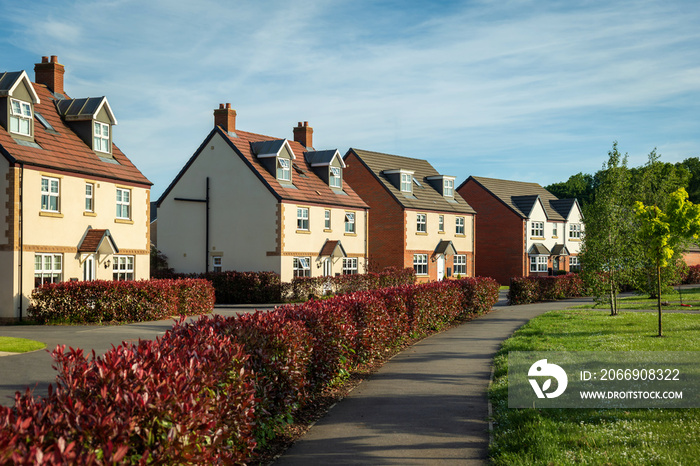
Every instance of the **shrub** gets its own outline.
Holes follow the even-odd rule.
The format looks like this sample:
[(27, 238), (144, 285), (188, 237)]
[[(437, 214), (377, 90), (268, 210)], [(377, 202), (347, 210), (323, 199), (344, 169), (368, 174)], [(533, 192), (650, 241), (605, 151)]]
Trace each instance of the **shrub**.
[(691, 266), (688, 266), (682, 281), (683, 284), (700, 284), (700, 265), (695, 265)]
[(512, 305), (555, 300), (581, 296), (585, 293), (585, 288), (582, 280), (578, 274), (567, 274), (558, 276), (544, 276), (520, 277), (512, 278), (508, 295), (508, 302)]
[(500, 288), (499, 283), (494, 279), (487, 277), (464, 278), (456, 282), (460, 284), (462, 290), (463, 300), (462, 307), (468, 316), (475, 316), (482, 315), (490, 311), (498, 301)]

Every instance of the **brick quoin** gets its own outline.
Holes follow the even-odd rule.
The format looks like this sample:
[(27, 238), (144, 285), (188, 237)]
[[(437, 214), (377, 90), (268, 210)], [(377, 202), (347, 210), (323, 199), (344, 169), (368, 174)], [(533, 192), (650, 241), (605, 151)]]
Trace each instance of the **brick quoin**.
[(525, 239), (526, 221), (497, 199), (473, 180), (469, 180), (456, 190), (477, 212), (475, 254), (478, 258), (475, 269), (477, 276), (485, 276), (493, 278), (503, 285), (508, 285), (512, 277), (526, 276), (529, 272), (529, 263), (525, 248)]

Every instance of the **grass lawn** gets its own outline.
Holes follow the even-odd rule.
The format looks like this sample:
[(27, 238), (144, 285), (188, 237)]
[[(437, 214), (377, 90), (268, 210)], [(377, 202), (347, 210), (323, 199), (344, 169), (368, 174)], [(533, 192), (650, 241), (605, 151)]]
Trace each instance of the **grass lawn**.
[(507, 378), (507, 356), (509, 351), (595, 351), (599, 350), (620, 351), (700, 351), (700, 318), (689, 314), (665, 314), (664, 319), (664, 338), (655, 337), (658, 328), (656, 314), (638, 313), (623, 313), (615, 317), (596, 311), (575, 309), (548, 313), (530, 321), (505, 342), (494, 360), (494, 382), (488, 392), (493, 406), (494, 430), (490, 453), (495, 464), (504, 465), (596, 464), (627, 465), (675, 465), (698, 464), (700, 457), (700, 409), (508, 409)]
[(0, 336), (0, 352), (7, 352), (22, 353), (42, 349), (46, 347), (44, 343), (32, 340), (17, 338)]
[[(700, 288), (695, 288), (691, 289), (683, 289), (680, 296), (677, 290), (671, 293), (662, 295), (662, 303), (667, 302), (668, 305), (662, 304), (662, 310), (696, 310), (700, 311)], [(657, 309), (657, 299), (650, 299), (646, 296), (642, 295), (626, 297), (619, 300), (620, 310), (628, 309), (653, 310)], [(577, 306), (578, 309), (592, 309), (609, 310), (610, 307), (608, 303), (601, 303), (597, 304), (590, 304)], [(692, 307), (681, 306), (681, 296), (683, 304), (690, 304)]]

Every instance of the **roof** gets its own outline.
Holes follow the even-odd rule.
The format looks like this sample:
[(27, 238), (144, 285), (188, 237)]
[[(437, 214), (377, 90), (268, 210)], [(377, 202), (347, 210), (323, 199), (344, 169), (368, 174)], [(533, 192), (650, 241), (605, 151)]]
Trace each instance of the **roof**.
[(472, 179), (511, 209), (522, 218), (529, 218), (535, 203), (540, 200), (548, 219), (552, 221), (565, 221), (574, 205), (578, 205), (577, 199), (559, 199), (537, 183), (524, 182), (505, 180), (482, 177), (471, 176), (456, 189), (459, 189)]
[(108, 229), (89, 229), (78, 248), (78, 252), (83, 253), (98, 253), (103, 245), (104, 245), (110, 248), (110, 252), (115, 254), (119, 252), (119, 250), (114, 241)]
[[(343, 207), (355, 209), (368, 209), (369, 207), (347, 183), (343, 183), (342, 190), (333, 189), (314, 172), (304, 156), (306, 149), (301, 143), (291, 140), (282, 139), (243, 131), (236, 129), (235, 133), (227, 133), (217, 126), (210, 133), (199, 148), (164, 192), (158, 200), (159, 206), (165, 198), (215, 135), (221, 136), (259, 179), (280, 202), (285, 201)], [(266, 169), (261, 159), (255, 154), (256, 150), (268, 150), (281, 149), (283, 144), (287, 144), (295, 158), (292, 162), (292, 182), (280, 183), (275, 176)]]
[(326, 166), (330, 165), (335, 157), (337, 157), (342, 167), (345, 168), (345, 164), (337, 149), (332, 150), (314, 151), (310, 151), (305, 153), (305, 157), (308, 163), (313, 167), (322, 166)]
[(6, 96), (12, 93), (22, 80), (28, 85), (28, 91), (32, 94), (33, 103), (39, 103), (39, 98), (31, 84), (31, 83), (25, 71), (19, 71), (17, 72), (6, 72), (0, 73), (0, 96)]
[(541, 243), (537, 243), (533, 244), (528, 253), (528, 254), (535, 255), (550, 255), (550, 251)]
[(455, 255), (457, 253), (456, 249), (451, 241), (447, 240), (441, 240), (438, 244), (433, 254)]
[[(346, 155), (345, 159), (352, 151), (364, 165), (395, 199), (404, 208), (409, 209), (471, 214), (475, 213), (474, 209), (455, 191), (453, 200), (449, 200), (433, 187), (427, 177), (441, 176), (428, 161), (424, 160), (351, 148)], [(385, 172), (394, 170), (403, 170), (413, 172), (413, 177), (418, 183), (413, 185), (413, 195), (405, 194), (390, 181)]]
[(566, 256), (570, 255), (569, 251), (568, 250), (564, 244), (557, 244), (551, 249), (551, 254), (557, 256)]
[(34, 139), (36, 144), (16, 141), (5, 128), (0, 127), (0, 153), (12, 163), (19, 163), (29, 166), (53, 169), (84, 175), (104, 178), (147, 186), (153, 185), (113, 143), (112, 150), (113, 159), (102, 159), (75, 133), (64, 119), (60, 116), (55, 103), (55, 98), (45, 85), (31, 84), (40, 98), (40, 103), (34, 105), (34, 111), (39, 113), (51, 125), (55, 131), (48, 129), (35, 118)]
[(106, 98), (104, 97), (94, 97), (75, 99), (66, 99), (57, 101), (56, 104), (59, 114), (68, 121), (76, 121), (91, 120), (95, 119), (102, 108), (105, 108), (113, 124), (118, 124)]
[(330, 256), (335, 257), (348, 257), (340, 241), (338, 240), (327, 240), (321, 250), (319, 254), (320, 257)]

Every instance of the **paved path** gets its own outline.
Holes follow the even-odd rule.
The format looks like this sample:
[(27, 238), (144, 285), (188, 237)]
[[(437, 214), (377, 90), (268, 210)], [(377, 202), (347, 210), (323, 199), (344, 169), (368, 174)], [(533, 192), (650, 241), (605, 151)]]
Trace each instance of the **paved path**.
[[(91, 325), (87, 326), (52, 326), (18, 325), (0, 326), (0, 336), (5, 336), (37, 340), (46, 343), (46, 349), (28, 353), (0, 356), (0, 405), (10, 406), (14, 404), (15, 391), (24, 392), (27, 387), (32, 387), (37, 396), (46, 396), (49, 384), (55, 384), (56, 371), (52, 367), (53, 361), (49, 352), (59, 345), (84, 349), (88, 352), (93, 349), (98, 354), (102, 354), (123, 341), (137, 341), (141, 339), (153, 339), (163, 334), (174, 325), (173, 319), (159, 321), (111, 326)], [(270, 308), (265, 306), (217, 306), (214, 312), (225, 316), (254, 311), (255, 307), (262, 309)]]
[(513, 306), (499, 306), (489, 314), (453, 329), (427, 338), (396, 356), (368, 380), (359, 385), (350, 395), (336, 405), (278, 460), (275, 465), (355, 464), (372, 465), (397, 464), (465, 464), (488, 464), (488, 404), (486, 392), (490, 378), (492, 360), (502, 341), (529, 320), (545, 312), (585, 303), (591, 299), (577, 299), (560, 302)]

